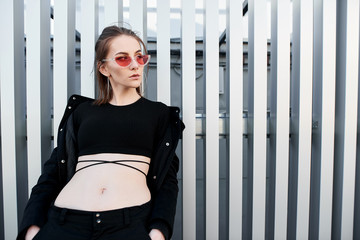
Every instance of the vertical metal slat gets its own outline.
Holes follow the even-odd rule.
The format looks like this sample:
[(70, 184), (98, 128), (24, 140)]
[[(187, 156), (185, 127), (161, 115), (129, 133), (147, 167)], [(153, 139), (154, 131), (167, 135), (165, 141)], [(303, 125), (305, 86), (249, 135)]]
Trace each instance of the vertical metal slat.
[(239, 12), (242, 12), (242, 5), (241, 1), (235, 0), (227, 0), (227, 25), (226, 29), (227, 49), (227, 65), (229, 81), (229, 239), (241, 239), (242, 233), (242, 201), (243, 193), (242, 189), (243, 179), (243, 42), (242, 15), (239, 16)]
[[(105, 27), (112, 25), (122, 26), (123, 25), (122, 20), (123, 22), (123, 0), (105, 0), (104, 4), (105, 20)], [(84, 5), (85, 3), (87, 1), (84, 1)], [(88, 4), (91, 5), (93, 4)]]
[(146, 0), (138, 0), (136, 1), (130, 1), (130, 18), (129, 20), (131, 28), (135, 31), (138, 32), (140, 37), (144, 42), (146, 45), (147, 39), (147, 4)]
[(249, 85), (250, 89), (249, 98), (249, 118), (250, 123), (249, 128), (249, 155), (253, 162), (253, 200), (252, 235), (254, 239), (265, 239), (265, 212), (266, 190), (266, 141), (267, 111), (266, 107), (267, 99), (267, 50), (266, 31), (263, 30), (266, 25), (266, 0), (251, 0), (249, 3)]
[(170, 87), (171, 83), (170, 78), (170, 1), (166, 1), (158, 0), (157, 3), (157, 54), (156, 53), (157, 61), (157, 100), (169, 105), (171, 102), (170, 93), (171, 91)]
[(96, 71), (93, 71), (94, 63), (94, 53), (95, 45), (98, 35), (98, 0), (81, 0), (81, 14), (82, 22), (81, 31), (81, 94), (92, 98), (96, 97), (95, 96), (95, 77)]
[(186, 125), (186, 127), (183, 133), (183, 239), (196, 239), (196, 60), (195, 55), (196, 51), (195, 32), (195, 2), (192, 0), (182, 0), (182, 26), (181, 30), (182, 66), (182, 88), (187, 91), (182, 91), (182, 102), (183, 120)]
[(273, 93), (277, 95), (272, 97), (277, 100), (272, 103), (273, 110), (275, 110), (276, 120), (276, 130), (275, 134), (276, 142), (275, 152), (276, 160), (275, 193), (275, 214), (274, 235), (274, 239), (286, 239), (287, 235), (287, 217), (288, 195), (288, 180), (289, 146), (289, 114), (290, 92), (290, 31), (288, 22), (290, 21), (290, 16), (289, 12), (290, 2), (289, 0), (272, 0), (272, 31), (272, 43), (271, 74), (275, 90)]
[(204, 21), (205, 25), (204, 42), (205, 46), (204, 47), (205, 55), (204, 53), (205, 79), (206, 101), (205, 105), (206, 111), (206, 136), (205, 157), (206, 155), (205, 171), (206, 185), (205, 183), (206, 193), (206, 239), (218, 239), (219, 235), (219, 45), (218, 40), (219, 36), (218, 25), (218, 0), (205, 0), (205, 17)]
[(336, 37), (336, 15), (336, 0), (330, 1), (322, 1), (322, 19), (323, 24), (322, 29), (322, 50), (322, 110), (321, 131), (321, 152), (320, 197), (319, 220), (319, 239), (331, 239), (332, 200), (333, 189), (334, 143), (335, 111), (335, 87)]
[(306, 239), (308, 236), (309, 212), (310, 184), (311, 149), (312, 110), (312, 80), (313, 34), (313, 0), (293, 1), (294, 23), (293, 39), (297, 38), (293, 44), (293, 49), (295, 46), (298, 56), (293, 56), (299, 59), (297, 63), (293, 62), (293, 69), (298, 67), (293, 73), (293, 79), (298, 82), (299, 87), (298, 98), (299, 103), (297, 115), (298, 124), (297, 135), (295, 132), (294, 136), (298, 138), (298, 151), (297, 155), (298, 163), (298, 179), (297, 218), (296, 237), (299, 239)]

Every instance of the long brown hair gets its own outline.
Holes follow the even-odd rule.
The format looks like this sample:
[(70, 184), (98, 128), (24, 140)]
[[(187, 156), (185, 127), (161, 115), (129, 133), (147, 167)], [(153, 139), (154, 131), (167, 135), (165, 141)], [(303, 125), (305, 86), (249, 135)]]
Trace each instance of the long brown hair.
[[(123, 27), (119, 27), (115, 25), (104, 28), (96, 43), (95, 48), (95, 54), (94, 67), (96, 70), (96, 77), (99, 88), (99, 95), (94, 103), (98, 105), (104, 104), (109, 102), (113, 96), (113, 92), (110, 82), (109, 91), (108, 90), (108, 81), (107, 77), (102, 74), (99, 70), (102, 64), (103, 64), (102, 60), (106, 57), (109, 51), (111, 40), (119, 36), (124, 35), (132, 37), (136, 39), (143, 48), (145, 54), (147, 54), (147, 50), (145, 45), (141, 38), (133, 31), (129, 29)], [(142, 96), (141, 92), (142, 84), (136, 88), (137, 93)]]

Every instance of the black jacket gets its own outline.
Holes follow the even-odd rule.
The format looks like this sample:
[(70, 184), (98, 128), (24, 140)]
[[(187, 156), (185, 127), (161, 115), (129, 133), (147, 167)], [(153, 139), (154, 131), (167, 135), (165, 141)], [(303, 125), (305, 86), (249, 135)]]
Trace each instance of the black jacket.
[[(27, 229), (32, 225), (36, 225), (41, 228), (47, 221), (47, 215), (49, 208), (56, 198), (62, 189), (74, 175), (78, 156), (76, 150), (76, 138), (74, 132), (72, 118), (72, 113), (80, 103), (94, 100), (78, 95), (72, 95), (69, 100), (63, 117), (59, 125), (57, 146), (53, 151), (50, 158), (45, 162), (42, 174), (39, 179), (37, 184), (33, 187), (29, 200), (26, 206), (17, 239), (24, 239)], [(179, 117), (179, 108), (175, 107), (169, 106), (170, 118), (169, 124), (164, 135), (157, 145), (152, 159), (150, 165), (147, 177), (147, 184), (151, 193), (152, 203), (152, 209), (149, 224), (150, 229), (157, 228), (164, 234), (166, 239), (170, 239), (172, 235), (178, 190), (177, 174), (179, 167), (179, 160), (175, 153), (176, 148), (185, 126)]]

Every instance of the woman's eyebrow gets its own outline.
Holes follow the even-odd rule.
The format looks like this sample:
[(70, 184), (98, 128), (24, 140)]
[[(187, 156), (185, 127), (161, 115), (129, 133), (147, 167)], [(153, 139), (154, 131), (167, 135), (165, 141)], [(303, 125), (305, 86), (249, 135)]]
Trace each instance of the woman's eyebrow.
[[(121, 54), (128, 55), (130, 54), (127, 52), (117, 52), (115, 55)], [(140, 52), (141, 54), (141, 49), (138, 50), (134, 53), (139, 53)]]
[(123, 54), (128, 55), (128, 53), (126, 52), (118, 52), (114, 55)]

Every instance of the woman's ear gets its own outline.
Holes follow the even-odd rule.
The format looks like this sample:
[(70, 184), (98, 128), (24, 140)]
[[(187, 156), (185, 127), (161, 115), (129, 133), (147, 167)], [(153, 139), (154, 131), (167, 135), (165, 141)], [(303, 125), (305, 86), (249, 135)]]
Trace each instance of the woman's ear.
[(107, 69), (106, 64), (102, 63), (99, 63), (99, 69), (100, 73), (107, 77), (109, 77), (110, 74), (109, 73)]

